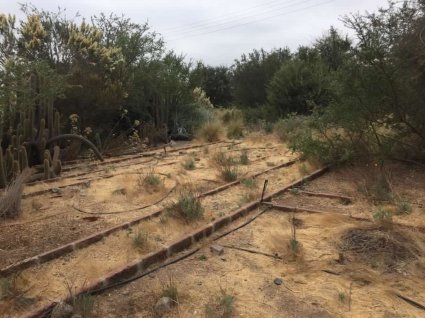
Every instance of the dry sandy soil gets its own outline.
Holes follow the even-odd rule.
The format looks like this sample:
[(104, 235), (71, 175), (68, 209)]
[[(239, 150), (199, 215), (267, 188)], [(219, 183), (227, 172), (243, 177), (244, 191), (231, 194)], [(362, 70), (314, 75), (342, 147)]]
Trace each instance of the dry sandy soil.
[[(425, 301), (425, 208), (425, 171), (418, 167), (392, 163), (386, 169), (394, 201), (375, 195), (375, 177), (380, 170), (372, 163), (336, 168), (321, 177), (274, 199), (275, 204), (319, 210), (323, 213), (290, 213), (270, 208), (251, 223), (214, 242), (225, 247), (222, 256), (209, 251), (213, 238), (200, 242), (200, 250), (185, 259), (118, 288), (108, 290), (89, 299), (94, 304), (91, 317), (155, 317), (154, 306), (171, 277), (178, 291), (177, 303), (164, 317), (422, 317), (425, 312), (397, 296), (401, 295), (424, 305)], [(23, 200), (24, 212), (21, 218), (1, 222), (0, 227), (0, 268), (24, 259), (171, 205), (176, 201), (182, 188), (190, 186), (199, 193), (224, 184), (212, 159), (215, 153), (222, 151), (238, 160), (242, 152), (247, 152), (250, 161), (248, 165), (237, 164), (240, 179), (298, 157), (272, 137), (254, 135), (238, 143), (222, 143), (163, 154), (160, 150), (152, 157), (134, 157), (130, 160), (93, 167), (87, 161), (77, 165), (56, 182), (26, 186), (25, 193), (64, 186), (60, 194), (50, 192)], [(269, 180), (267, 192), (279, 189), (314, 170), (314, 165), (300, 161), (293, 165), (268, 172), (258, 177), (253, 185), (240, 184), (201, 200), (205, 210), (203, 219), (189, 223), (169, 214), (143, 222), (128, 230), (119, 231), (85, 248), (24, 270), (17, 277), (17, 297), (4, 297), (0, 304), (3, 317), (19, 317), (36, 307), (68, 296), (67, 285), (78, 287), (165, 245), (183, 235), (217, 218), (233, 211), (248, 201), (259, 200), (264, 179)], [(163, 185), (156, 189), (148, 189), (139, 181), (150, 172), (160, 176)], [(381, 208), (393, 214), (391, 222), (373, 221), (372, 215)], [(352, 198), (352, 202), (306, 194), (302, 191), (343, 195)], [(225, 227), (225, 231), (244, 223), (263, 208)], [(134, 238), (139, 232), (147, 239), (141, 247), (133, 247)], [(296, 231), (297, 251), (291, 250), (289, 244), (294, 226)], [(182, 165), (192, 158), (195, 164), (195, 170), (185, 170)], [(376, 249), (367, 245), (377, 234), (379, 238)], [(399, 214), (400, 205), (411, 208), (410, 214)], [(356, 240), (367, 243), (355, 250)], [(228, 305), (219, 305), (225, 293)], [(74, 182), (89, 181), (90, 183), (72, 186)], [(222, 315), (225, 308), (233, 312), (228, 316)], [(275, 277), (283, 280), (281, 285), (274, 284)]]

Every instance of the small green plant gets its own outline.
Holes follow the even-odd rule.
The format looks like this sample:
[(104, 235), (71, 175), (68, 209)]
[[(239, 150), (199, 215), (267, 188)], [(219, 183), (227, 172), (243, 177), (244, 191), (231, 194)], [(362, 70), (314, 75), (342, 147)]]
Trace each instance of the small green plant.
[(296, 237), (296, 219), (293, 214), (290, 219), (291, 231), (291, 237), (288, 243), (288, 245), (289, 251), (293, 259), (294, 258), (295, 259), (298, 255), (300, 251), (300, 244)]
[[(77, 290), (78, 290), (76, 286), (68, 281), (67, 280), (66, 285), (68, 292), (70, 301), (73, 308), (73, 314), (79, 314), (84, 318), (88, 318), (92, 316), (93, 309), (94, 307), (95, 301), (94, 297), (87, 293), (79, 294)], [(87, 283), (87, 282), (84, 282), (82, 288), (83, 290)]]
[(142, 231), (138, 231), (133, 237), (132, 242), (134, 248), (139, 249), (145, 247), (148, 241), (148, 234)]
[(397, 213), (400, 214), (410, 214), (412, 212), (412, 208), (411, 204), (405, 201), (401, 201), (400, 203), (399, 201)]
[(168, 297), (174, 301), (176, 304), (178, 301), (178, 291), (176, 283), (172, 274), (169, 274), (167, 278), (167, 280), (164, 285), (163, 283), (161, 295), (163, 297)]
[(220, 291), (220, 295), (215, 298), (212, 302), (206, 304), (205, 309), (205, 314), (207, 318), (231, 318), (234, 312), (234, 297), (222, 289)]
[(228, 182), (232, 182), (237, 180), (238, 176), (238, 170), (234, 167), (225, 167), (221, 169), (221, 176), (224, 181)]
[(270, 167), (274, 167), (276, 164), (273, 162), (266, 162), (266, 165)]
[(250, 162), (249, 158), (248, 157), (247, 151), (243, 151), (240, 156), (239, 160), (240, 164), (244, 165), (248, 165)]
[(345, 303), (347, 297), (346, 296), (345, 292), (340, 292), (342, 291), (338, 292), (338, 298), (341, 303)]
[(227, 156), (226, 155), (224, 152), (221, 151), (214, 154), (212, 159), (215, 164), (220, 167), (234, 165), (237, 163), (233, 157)]
[(255, 179), (253, 178), (246, 178), (241, 181), (242, 185), (246, 187), (247, 188), (251, 189), (255, 187), (256, 185)]
[(161, 184), (161, 180), (160, 177), (152, 172), (149, 172), (143, 179), (143, 184), (147, 186), (156, 187), (160, 185)]
[(194, 170), (195, 168), (195, 161), (191, 158), (186, 160), (185, 160), (182, 165), (185, 170)]
[(392, 213), (384, 208), (382, 207), (380, 207), (373, 215), (373, 217), (374, 221), (379, 222), (391, 222), (392, 220)]
[(203, 216), (204, 210), (200, 200), (192, 191), (186, 190), (180, 194), (177, 204), (175, 206), (175, 210), (183, 217), (187, 220), (191, 221), (199, 219)]
[(203, 254), (199, 256), (198, 259), (198, 260), (202, 261), (206, 261), (207, 259), (207, 257)]

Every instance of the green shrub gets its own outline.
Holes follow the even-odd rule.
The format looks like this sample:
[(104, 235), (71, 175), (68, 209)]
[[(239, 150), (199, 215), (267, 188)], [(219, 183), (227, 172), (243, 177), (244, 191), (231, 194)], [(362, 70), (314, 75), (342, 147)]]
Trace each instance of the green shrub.
[(203, 216), (204, 210), (200, 200), (193, 192), (189, 191), (185, 191), (181, 193), (177, 203), (175, 207), (176, 211), (184, 218), (189, 221), (193, 221), (194, 220), (199, 219)]
[(382, 207), (380, 207), (373, 215), (373, 219), (378, 222), (391, 222), (392, 220), (392, 213)]
[(410, 203), (404, 201), (400, 201), (398, 205), (398, 209), (397, 213), (400, 214), (410, 214), (412, 211), (412, 207)]
[(225, 182), (232, 182), (237, 180), (238, 176), (238, 171), (236, 167), (233, 167), (228, 166), (221, 168), (221, 176)]
[(148, 234), (142, 231), (140, 231), (133, 237), (132, 241), (133, 247), (137, 249), (140, 249), (146, 246), (148, 239)]

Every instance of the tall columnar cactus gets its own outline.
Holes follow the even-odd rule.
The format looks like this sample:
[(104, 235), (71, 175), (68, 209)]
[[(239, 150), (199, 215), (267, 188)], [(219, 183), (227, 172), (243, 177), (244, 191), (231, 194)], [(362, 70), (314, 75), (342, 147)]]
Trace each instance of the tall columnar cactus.
[(77, 140), (84, 143), (94, 151), (99, 160), (103, 160), (102, 156), (94, 144), (82, 136), (70, 134), (60, 134), (60, 113), (54, 112), (52, 100), (49, 100), (46, 107), (46, 102), (43, 102), (38, 106), (21, 113), (19, 117), (20, 120), (16, 127), (15, 133), (10, 138), (11, 143), (7, 148), (0, 152), (0, 188), (5, 187), (13, 178), (27, 167), (35, 167), (36, 173), (28, 180), (33, 180), (48, 179), (60, 175), (62, 165), (60, 159), (60, 150), (59, 143), (64, 140)]

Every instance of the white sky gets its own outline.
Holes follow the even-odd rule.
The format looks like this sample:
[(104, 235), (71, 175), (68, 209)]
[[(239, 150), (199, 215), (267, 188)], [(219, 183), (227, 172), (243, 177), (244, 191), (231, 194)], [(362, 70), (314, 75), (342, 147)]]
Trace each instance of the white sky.
[[(375, 11), (379, 7), (386, 6), (388, 0), (221, 0), (100, 0), (79, 0), (65, 1), (43, 0), (34, 0), (30, 2), (40, 9), (56, 11), (58, 6), (67, 9), (68, 16), (72, 16), (77, 12), (86, 17), (103, 12), (107, 14), (111, 12), (129, 17), (135, 22), (142, 23), (148, 21), (152, 29), (162, 34), (167, 44), (167, 48), (184, 54), (188, 57), (196, 60), (200, 59), (211, 65), (231, 65), (235, 59), (255, 48), (269, 50), (273, 48), (289, 46), (293, 51), (300, 45), (309, 45), (333, 25), (347, 34), (338, 18), (351, 12)], [(0, 12), (20, 15), (18, 2), (26, 1), (0, 0)]]

